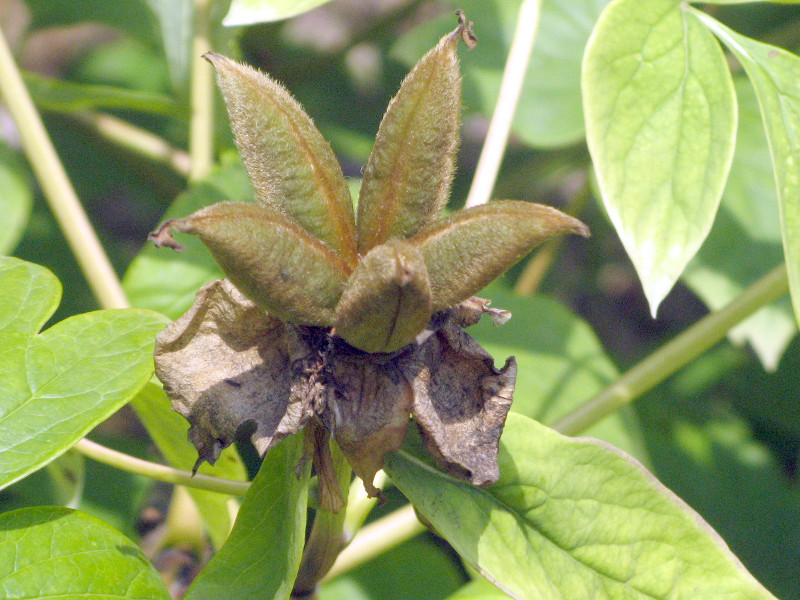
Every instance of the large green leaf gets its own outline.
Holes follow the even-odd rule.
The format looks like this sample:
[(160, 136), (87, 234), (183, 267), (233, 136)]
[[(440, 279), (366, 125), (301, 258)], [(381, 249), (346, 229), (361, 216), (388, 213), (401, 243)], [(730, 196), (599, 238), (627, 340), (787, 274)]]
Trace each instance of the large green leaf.
[[(185, 239), (186, 249), (180, 253), (148, 244), (133, 261), (125, 275), (123, 282), (126, 293), (134, 306), (156, 310), (175, 320), (192, 305), (197, 291), (204, 285), (214, 280), (224, 277), (223, 272), (200, 241), (191, 236)], [(253, 192), (241, 162), (237, 159), (225, 162), (214, 170), (208, 178), (194, 184), (177, 198), (165, 215), (165, 219), (184, 217), (203, 207), (222, 201), (239, 202), (253, 201)]]
[(127, 89), (116, 86), (86, 84), (48, 78), (37, 74), (26, 73), (24, 81), (36, 105), (48, 111), (73, 112), (102, 109), (121, 109), (173, 116), (185, 116), (186, 110), (172, 98), (159, 93)]
[[(525, 142), (534, 146), (557, 146), (576, 142), (582, 138), (584, 129), (580, 84), (581, 62), (583, 51), (597, 17), (609, 0), (574, 0), (570, 2), (542, 0), (540, 26), (511, 130)], [(463, 8), (470, 19), (475, 21), (475, 30), (479, 43), (474, 51), (460, 54), (464, 79), (464, 104), (469, 110), (478, 109), (488, 117), (494, 110), (509, 48), (516, 25), (521, 0), (451, 0), (452, 9)], [(391, 53), (411, 66), (437, 41), (440, 32), (452, 26), (452, 13), (417, 26), (396, 44)]]
[(187, 88), (190, 74), (192, 38), (195, 28), (194, 2), (190, 0), (147, 0), (148, 5), (156, 16), (159, 22), (162, 41), (173, 84), (177, 90), (183, 91)]
[(800, 58), (780, 48), (759, 42), (738, 34), (699, 11), (693, 11), (699, 20), (715, 33), (736, 56), (743, 66), (752, 83), (759, 101), (771, 152), (781, 213), (784, 248), (795, 314), (800, 321)]
[(582, 80), (588, 142), (606, 210), (636, 268), (653, 313), (702, 244), (713, 222), (733, 156), (736, 125), (735, 93), (724, 56), (714, 37), (675, 0), (616, 0), (607, 6), (592, 35), (584, 59)]
[(331, 0), (232, 0), (228, 14), (224, 17), (223, 24), (229, 26), (249, 25), (286, 19), (308, 11)]
[(0, 599), (45, 598), (59, 598), (64, 600), (95, 599), (121, 600), (126, 599), (169, 600), (170, 596), (158, 572), (131, 540), (98, 519), (70, 509), (51, 507), (36, 507), (17, 510), (0, 515)]
[(447, 600), (504, 600), (510, 597), (484, 579), (477, 578), (447, 598)]
[[(482, 292), (482, 296), (492, 299), (492, 306), (511, 311), (512, 320), (502, 327), (495, 327), (487, 317), (467, 331), (489, 351), (499, 365), (510, 355), (516, 356), (518, 367), (512, 410), (544, 423), (553, 423), (587, 401), (617, 378), (618, 373), (590, 326), (556, 301), (542, 296), (520, 297), (494, 284)], [(640, 440), (640, 431), (631, 411), (623, 409), (592, 426), (585, 434), (602, 439), (647, 462)]]
[[(742, 75), (735, 80), (739, 110), (739, 126), (736, 149), (730, 174), (717, 217), (708, 237), (693, 261), (687, 267), (681, 279), (713, 310), (719, 309), (737, 297), (751, 284), (781, 262), (782, 254), (779, 211), (769, 151), (754, 90)], [(728, 336), (736, 343), (749, 341), (766, 369), (775, 369), (787, 345), (798, 330), (788, 297), (762, 309), (733, 329)]]
[(26, 226), (30, 215), (33, 201), (33, 196), (29, 180), (17, 155), (4, 145), (0, 145), (0, 195), (0, 206), (2, 210), (2, 219), (0, 219), (0, 254), (6, 253), (14, 249)]
[(404, 451), (391, 454), (385, 467), (399, 489), (412, 501), (417, 509), (463, 557), (514, 598), (587, 600), (622, 599), (768, 599), (773, 598), (740, 564), (721, 539), (700, 517), (629, 457), (596, 440), (564, 437), (530, 419), (511, 413), (501, 440), (500, 482), (484, 490), (447, 477), (415, 453)]
[(0, 427), (0, 487), (4, 487), (46, 464), (65, 451), (93, 428), (130, 400), (153, 374), (152, 356), (154, 336), (166, 324), (162, 316), (143, 310), (104, 310), (72, 317), (55, 325), (43, 333), (36, 333), (57, 307), (60, 295), (60, 284), (52, 274), (42, 267), (13, 258), (0, 258)]
[(310, 460), (299, 477), (295, 470), (304, 453), (303, 433), (288, 437), (268, 452), (242, 504), (233, 530), (226, 544), (213, 558), (193, 583), (184, 598), (188, 600), (250, 600), (254, 598), (288, 599), (292, 589), (302, 553), (304, 540), (310, 467)]
[[(197, 459), (197, 450), (188, 440), (187, 433), (189, 425), (188, 421), (172, 410), (169, 400), (160, 385), (151, 380), (133, 400), (132, 406), (147, 430), (150, 437), (169, 463), (174, 467), (185, 470), (191, 470)], [(192, 488), (188, 488), (206, 524), (213, 546), (220, 548), (227, 538), (233, 524), (230, 503), (236, 501), (227, 495)], [(204, 463), (197, 469), (198, 473), (234, 480), (247, 480), (247, 475), (234, 446), (224, 451), (213, 467), (209, 463)]]

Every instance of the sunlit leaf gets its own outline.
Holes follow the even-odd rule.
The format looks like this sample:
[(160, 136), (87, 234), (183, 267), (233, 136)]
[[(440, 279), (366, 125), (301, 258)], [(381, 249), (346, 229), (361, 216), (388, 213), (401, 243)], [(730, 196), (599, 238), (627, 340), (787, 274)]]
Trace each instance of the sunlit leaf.
[(165, 326), (164, 318), (152, 312), (138, 309), (97, 311), (69, 318), (40, 333), (40, 328), (56, 308), (60, 295), (60, 285), (55, 276), (42, 267), (11, 258), (0, 258), (0, 387), (3, 391), (0, 404), (0, 487), (4, 487), (53, 460), (132, 398), (151, 376), (153, 371), (152, 354), (155, 334)]
[(606, 8), (593, 33), (585, 54), (582, 80), (588, 142), (606, 210), (637, 271), (653, 313), (702, 244), (714, 220), (733, 155), (736, 124), (735, 94), (727, 64), (716, 39), (685, 10), (684, 4), (671, 0), (615, 0)]
[(783, 234), (783, 242), (796, 318), (800, 321), (800, 57), (780, 48), (759, 42), (738, 34), (703, 13), (692, 11), (697, 18), (719, 37), (741, 62), (753, 85), (760, 104), (766, 132), (770, 147), (777, 186)]
[(232, 0), (228, 14), (223, 21), (223, 25), (230, 26), (249, 25), (286, 19), (308, 11), (331, 0)]
[(404, 451), (390, 455), (386, 469), (399, 489), (412, 501), (418, 510), (466, 561), (515, 598), (527, 599), (558, 598), (603, 600), (610, 599), (728, 599), (732, 597), (775, 600), (739, 563), (718, 535), (689, 508), (631, 458), (596, 440), (564, 437), (525, 417), (510, 414), (501, 443), (501, 480), (485, 490), (450, 479), (415, 454)]
[(0, 146), (0, 188), (2, 195), (0, 202), (2, 209), (2, 219), (0, 219), (0, 254), (4, 254), (14, 249), (26, 226), (31, 212), (33, 197), (30, 182), (25, 175), (21, 162), (13, 152), (4, 146)]
[(140, 600), (169, 600), (170, 596), (158, 572), (132, 541), (100, 520), (83, 513), (63, 508), (39, 507), (16, 510), (0, 515), (0, 599), (40, 598)]
[(304, 541), (310, 460), (299, 477), (295, 470), (303, 454), (303, 435), (290, 436), (268, 452), (240, 508), (234, 528), (226, 544), (212, 559), (193, 583), (184, 598), (188, 600), (249, 600), (256, 598), (288, 599), (298, 570)]

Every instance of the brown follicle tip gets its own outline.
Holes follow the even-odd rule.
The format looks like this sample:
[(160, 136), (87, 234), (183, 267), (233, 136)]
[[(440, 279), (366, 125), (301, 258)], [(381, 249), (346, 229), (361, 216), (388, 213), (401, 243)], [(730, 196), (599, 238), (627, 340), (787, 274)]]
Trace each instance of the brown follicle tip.
[(473, 22), (467, 20), (465, 12), (461, 9), (454, 11), (458, 18), (460, 32), (461, 34), (462, 40), (468, 49), (473, 49), (477, 44), (477, 39), (472, 30)]
[(168, 247), (180, 252), (184, 250), (185, 246), (175, 241), (170, 231), (173, 225), (173, 220), (168, 220), (156, 230), (148, 234), (148, 240), (153, 242), (158, 247)]

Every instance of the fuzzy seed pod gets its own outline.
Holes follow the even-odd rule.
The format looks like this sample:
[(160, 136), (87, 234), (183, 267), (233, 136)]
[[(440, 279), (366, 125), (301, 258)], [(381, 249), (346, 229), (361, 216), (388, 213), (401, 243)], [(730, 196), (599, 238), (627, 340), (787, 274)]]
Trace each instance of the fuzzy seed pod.
[(358, 205), (357, 234), (359, 253), (364, 254), (372, 248), (392, 238), (407, 238), (438, 217), (448, 200), (458, 142), (460, 103), (460, 79), (456, 49), (459, 39), (474, 41), (469, 25), (462, 17), (457, 29), (442, 38), (438, 44), (422, 58), (404, 80), (397, 94), (391, 102), (381, 123), (373, 150), (365, 169)]
[(582, 222), (548, 206), (520, 201), (495, 201), (488, 204), (460, 211), (420, 232), (408, 241), (420, 251), (428, 271), (435, 311), (455, 305), (476, 293), (517, 262), (536, 246), (554, 235), (571, 232), (588, 238), (589, 230)]
[(211, 205), (184, 218), (167, 221), (148, 237), (157, 244), (182, 249), (171, 237), (170, 231), (194, 234), (208, 247), (217, 262), (234, 285), (251, 300), (262, 307), (272, 316), (287, 322), (328, 327), (333, 324), (335, 308), (350, 270), (341, 257), (298, 225), (272, 209), (256, 204), (222, 204)]
[(353, 346), (365, 351), (386, 353), (395, 351), (409, 343), (428, 325), (431, 315), (431, 292), (424, 262), (417, 249), (402, 240), (394, 240), (374, 248), (364, 256), (348, 280), (336, 310), (336, 333)]
[(339, 253), (352, 268), (356, 264), (355, 228), (351, 196), (339, 164), (330, 146), (317, 129), (310, 118), (284, 87), (259, 71), (212, 52), (203, 55), (216, 69), (220, 88), (227, 107), (237, 145), (257, 197), (260, 202), (288, 216)]

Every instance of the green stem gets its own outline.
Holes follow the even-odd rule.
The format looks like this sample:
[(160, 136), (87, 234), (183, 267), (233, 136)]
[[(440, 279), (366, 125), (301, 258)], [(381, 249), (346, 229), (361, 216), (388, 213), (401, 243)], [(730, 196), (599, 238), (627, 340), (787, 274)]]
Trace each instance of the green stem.
[[(343, 525), (343, 530), (345, 537), (349, 542), (361, 528), (372, 510), (377, 504), (380, 498), (369, 497), (366, 492), (363, 482), (360, 478), (356, 477), (351, 484), (348, 496), (347, 509)], [(387, 476), (382, 469), (375, 476), (373, 480), (373, 485), (377, 488), (383, 490), (387, 482)]]
[(413, 506), (409, 504), (394, 512), (373, 522), (359, 530), (348, 547), (341, 552), (333, 566), (322, 581), (330, 580), (370, 560), (376, 556), (393, 548), (423, 532), (426, 528), (417, 519)]
[(211, 5), (210, 0), (195, 0), (195, 34), (192, 45), (192, 72), (190, 90), (191, 112), (189, 138), (189, 152), (191, 160), (189, 179), (195, 181), (206, 176), (213, 165), (214, 157), (214, 77), (212, 68), (201, 56), (211, 49), (211, 21), (210, 17)]
[(507, 143), (513, 119), (519, 99), (539, 25), (541, 0), (523, 0), (517, 19), (517, 25), (505, 68), (497, 101), (465, 205), (466, 209), (488, 202), (493, 191)]
[(93, 130), (105, 139), (129, 151), (155, 162), (166, 165), (182, 176), (188, 177), (190, 169), (190, 159), (187, 153), (169, 144), (162, 138), (152, 133), (111, 115), (93, 112), (84, 112), (70, 115)]
[(190, 472), (176, 469), (137, 458), (106, 447), (84, 438), (73, 447), (86, 456), (98, 462), (109, 465), (124, 471), (140, 475), (164, 482), (236, 496), (243, 496), (249, 488), (250, 483), (224, 479), (198, 474), (193, 476)]
[(732, 328), (762, 307), (778, 299), (788, 293), (789, 287), (786, 266), (781, 265), (747, 288), (739, 297), (723, 308), (708, 315), (633, 367), (615, 382), (581, 407), (557, 421), (552, 427), (565, 435), (576, 435), (608, 415), (634, 400), (661, 382), (724, 338)]
[(0, 29), (0, 94), (19, 131), (26, 154), (48, 203), (99, 304), (104, 308), (124, 308), (130, 306), (119, 280), (83, 208), (47, 133), (15, 63), (4, 35)]

